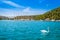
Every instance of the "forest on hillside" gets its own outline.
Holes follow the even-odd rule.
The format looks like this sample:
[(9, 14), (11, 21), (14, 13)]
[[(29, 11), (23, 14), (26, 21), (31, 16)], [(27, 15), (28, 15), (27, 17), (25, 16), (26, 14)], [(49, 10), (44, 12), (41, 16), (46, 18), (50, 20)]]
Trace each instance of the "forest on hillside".
[(56, 8), (43, 14), (41, 15), (39, 15), (32, 17), (36, 20), (43, 20), (47, 19), (51, 20), (52, 19), (56, 20), (60, 20), (60, 7)]

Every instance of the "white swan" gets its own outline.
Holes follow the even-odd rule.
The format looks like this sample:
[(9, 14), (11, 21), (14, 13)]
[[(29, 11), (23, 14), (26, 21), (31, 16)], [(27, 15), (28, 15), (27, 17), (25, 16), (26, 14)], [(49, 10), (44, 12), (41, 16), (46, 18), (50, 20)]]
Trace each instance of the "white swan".
[(49, 33), (49, 28), (48, 26), (48, 30), (39, 30), (43, 33)]

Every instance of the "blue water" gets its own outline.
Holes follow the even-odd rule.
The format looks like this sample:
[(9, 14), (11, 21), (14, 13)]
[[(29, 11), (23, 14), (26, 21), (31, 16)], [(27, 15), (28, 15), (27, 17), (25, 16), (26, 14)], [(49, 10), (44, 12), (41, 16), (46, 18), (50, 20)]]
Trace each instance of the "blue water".
[[(8, 20), (10, 21), (7, 20), (3, 21), (5, 20), (0, 20), (0, 40), (60, 40), (60, 22), (56, 22), (46, 21), (18, 21)], [(44, 30), (42, 29), (47, 30), (48, 26), (49, 28), (49, 33), (47, 33), (43, 34), (40, 30)]]

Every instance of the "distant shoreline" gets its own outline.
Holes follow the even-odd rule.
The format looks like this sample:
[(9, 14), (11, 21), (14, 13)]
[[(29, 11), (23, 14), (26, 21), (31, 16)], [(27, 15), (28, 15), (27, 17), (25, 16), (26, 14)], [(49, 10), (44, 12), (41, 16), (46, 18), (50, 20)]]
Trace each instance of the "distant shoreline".
[[(60, 20), (11, 20), (14, 21), (60, 21)], [(12, 21), (10, 20), (0, 20), (1, 21)]]

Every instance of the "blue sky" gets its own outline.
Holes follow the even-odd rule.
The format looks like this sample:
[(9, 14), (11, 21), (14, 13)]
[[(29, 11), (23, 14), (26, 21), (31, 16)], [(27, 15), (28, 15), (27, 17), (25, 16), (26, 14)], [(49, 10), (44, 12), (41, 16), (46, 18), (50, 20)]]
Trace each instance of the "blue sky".
[(60, 1), (58, 0), (0, 0), (0, 15), (11, 17), (18, 16), (31, 15), (35, 15), (42, 14), (52, 9), (56, 8), (60, 6)]

